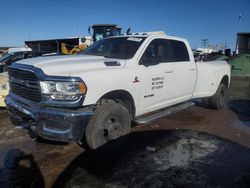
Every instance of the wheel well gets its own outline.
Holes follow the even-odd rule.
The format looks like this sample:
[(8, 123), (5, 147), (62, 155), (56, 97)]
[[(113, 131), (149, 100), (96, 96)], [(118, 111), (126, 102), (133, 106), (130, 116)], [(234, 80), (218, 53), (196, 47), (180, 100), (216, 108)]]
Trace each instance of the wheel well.
[(128, 92), (124, 90), (114, 90), (116, 91), (112, 91), (108, 93), (107, 93), (100, 98), (99, 101), (103, 99), (111, 99), (125, 106), (128, 110), (130, 114), (132, 120), (134, 119), (135, 115), (135, 106), (134, 101), (132, 95)]
[(222, 79), (220, 83), (224, 83), (228, 88), (229, 85), (229, 78), (226, 74)]

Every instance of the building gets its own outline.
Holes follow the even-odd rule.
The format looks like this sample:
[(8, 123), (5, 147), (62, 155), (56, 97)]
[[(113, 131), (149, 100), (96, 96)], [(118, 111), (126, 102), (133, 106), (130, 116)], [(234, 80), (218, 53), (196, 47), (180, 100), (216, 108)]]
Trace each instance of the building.
[(236, 49), (236, 53), (239, 54), (250, 54), (250, 32), (240, 32), (242, 33), (237, 33)]

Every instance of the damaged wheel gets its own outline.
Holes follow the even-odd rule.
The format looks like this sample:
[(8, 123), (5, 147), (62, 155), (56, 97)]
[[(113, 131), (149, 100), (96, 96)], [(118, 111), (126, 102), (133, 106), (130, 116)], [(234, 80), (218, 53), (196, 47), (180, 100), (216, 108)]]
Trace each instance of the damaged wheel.
[(94, 150), (98, 149), (99, 150), (103, 148), (105, 151), (110, 150), (115, 150), (122, 147), (125, 143), (130, 132), (131, 127), (131, 123), (129, 111), (122, 105), (112, 100), (102, 100), (100, 104), (94, 112), (94, 114), (90, 120), (90, 121), (86, 128), (85, 135), (86, 141), (89, 147)]

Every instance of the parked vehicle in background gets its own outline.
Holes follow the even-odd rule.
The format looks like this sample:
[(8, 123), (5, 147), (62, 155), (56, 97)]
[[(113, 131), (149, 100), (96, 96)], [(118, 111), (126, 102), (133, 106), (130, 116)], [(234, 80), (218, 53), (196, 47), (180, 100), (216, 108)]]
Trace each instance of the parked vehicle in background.
[(43, 52), (29, 51), (17, 51), (19, 52), (15, 52), (9, 53), (0, 58), (0, 74), (1, 72), (5, 72), (7, 71), (7, 67), (13, 63), (20, 60), (29, 58), (36, 57), (40, 56), (44, 54), (44, 52), (42, 53)]
[(10, 47), (7, 51), (8, 54), (16, 52), (33, 51), (32, 50), (32, 49), (25, 45), (24, 47)]
[(210, 106), (218, 109), (225, 106), (227, 90), (230, 84), (230, 67), (226, 61), (200, 62), (195, 62), (189, 43), (185, 39), (169, 36), (161, 32), (153, 33), (141, 33), (130, 35), (111, 37), (98, 41), (84, 51), (82, 55), (70, 56), (56, 56), (30, 59), (17, 62), (9, 67), (10, 92), (6, 99), (7, 105), (12, 121), (19, 120), (29, 123), (34, 131), (43, 138), (62, 141), (74, 141), (80, 144), (86, 142), (89, 148), (96, 149), (116, 139), (115, 144), (130, 134), (131, 122), (146, 123), (168, 114), (185, 108), (194, 104), (189, 100), (200, 98), (209, 98)]

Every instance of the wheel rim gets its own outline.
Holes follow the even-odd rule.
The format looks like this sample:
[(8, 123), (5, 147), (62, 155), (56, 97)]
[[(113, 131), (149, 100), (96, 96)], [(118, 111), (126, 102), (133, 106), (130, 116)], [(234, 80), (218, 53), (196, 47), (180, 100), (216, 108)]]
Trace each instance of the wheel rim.
[(103, 131), (103, 135), (105, 139), (105, 140), (109, 141), (107, 140), (113, 140), (118, 138), (123, 135), (124, 130), (122, 122), (117, 118), (112, 117), (110, 118), (105, 122)]

